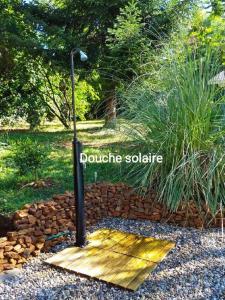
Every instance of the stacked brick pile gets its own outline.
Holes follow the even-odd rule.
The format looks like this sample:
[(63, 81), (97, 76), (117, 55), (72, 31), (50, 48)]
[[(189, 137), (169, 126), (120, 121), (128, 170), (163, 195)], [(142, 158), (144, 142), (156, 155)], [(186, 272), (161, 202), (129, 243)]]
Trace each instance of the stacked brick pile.
[(66, 230), (76, 230), (72, 221), (74, 213), (74, 206), (70, 210), (70, 206), (74, 203), (72, 195), (68, 194), (69, 195), (55, 197), (55, 200), (43, 203), (39, 203), (25, 206), (23, 210), (17, 211), (13, 216), (14, 226), (16, 230), (12, 232), (8, 232), (6, 237), (0, 239), (0, 271), (13, 268), (14, 267), (20, 267), (29, 257), (38, 255), (44, 248), (62, 240), (62, 237), (52, 241), (46, 241), (47, 237)]
[[(51, 247), (64, 239), (64, 236), (54, 238), (49, 240), (48, 238), (61, 232), (75, 230), (74, 222), (75, 214), (74, 198), (72, 193), (66, 192), (65, 194), (55, 196), (49, 201), (27, 205), (21, 210), (16, 212), (13, 216), (13, 222), (16, 230), (12, 232), (8, 232), (6, 237), (0, 238), (0, 271), (10, 269), (15, 267), (19, 267), (31, 257), (39, 254), (41, 250), (47, 250)], [(85, 189), (86, 223), (90, 226), (105, 217), (120, 217), (132, 219), (141, 219), (167, 222), (184, 226), (199, 227), (220, 226), (221, 221), (219, 217), (212, 220), (212, 217), (206, 208), (200, 213), (193, 202), (188, 205), (181, 206), (176, 213), (171, 213), (161, 204), (157, 203), (155, 191), (151, 191), (144, 197), (139, 195), (131, 188), (123, 184), (114, 184), (99, 183), (87, 185)]]

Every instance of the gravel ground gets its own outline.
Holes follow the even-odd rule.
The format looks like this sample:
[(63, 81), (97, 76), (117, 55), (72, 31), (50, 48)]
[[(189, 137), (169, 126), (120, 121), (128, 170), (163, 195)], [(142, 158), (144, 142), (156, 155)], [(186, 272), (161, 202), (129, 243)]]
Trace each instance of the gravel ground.
[(176, 248), (169, 253), (165, 260), (163, 260), (136, 292), (127, 291), (93, 279), (88, 279), (63, 270), (56, 269), (45, 264), (43, 261), (54, 253), (66, 247), (75, 241), (72, 235), (69, 242), (58, 245), (49, 254), (41, 254), (38, 258), (34, 258), (21, 269), (13, 274), (9, 274), (0, 281), (0, 300), (15, 300), (33, 299), (38, 300), (83, 299), (87, 300), (138, 299), (152, 299), (156, 300), (171, 299), (225, 299), (225, 248), (220, 236), (220, 230), (214, 229), (201, 231), (196, 229), (182, 228), (145, 221), (114, 219), (105, 219), (96, 226), (92, 227), (91, 231), (103, 227), (108, 227), (149, 236), (176, 241)]

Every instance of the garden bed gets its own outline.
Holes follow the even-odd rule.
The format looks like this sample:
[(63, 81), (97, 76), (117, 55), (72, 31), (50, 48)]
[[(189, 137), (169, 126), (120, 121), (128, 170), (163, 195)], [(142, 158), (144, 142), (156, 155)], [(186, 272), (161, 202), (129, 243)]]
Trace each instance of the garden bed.
[[(55, 196), (49, 201), (32, 204), (27, 204), (22, 210), (18, 211), (12, 216), (14, 231), (7, 232), (5, 237), (0, 238), (0, 271), (20, 267), (30, 258), (39, 255), (41, 251), (46, 251), (66, 238), (66, 236), (57, 236), (60, 232), (75, 231), (74, 221), (75, 217), (74, 197), (72, 192), (66, 192), (65, 194)], [(85, 190), (86, 220), (87, 226), (95, 224), (100, 220), (106, 217), (121, 217), (127, 219), (156, 221), (176, 225), (200, 228), (219, 227), (221, 223), (220, 215), (213, 218), (206, 208), (200, 212), (193, 203), (181, 206), (175, 213), (171, 213), (164, 205), (157, 202), (155, 191), (151, 191), (144, 197), (139, 195), (130, 187), (124, 184), (98, 183), (87, 185)], [(55, 236), (54, 240), (51, 236)]]

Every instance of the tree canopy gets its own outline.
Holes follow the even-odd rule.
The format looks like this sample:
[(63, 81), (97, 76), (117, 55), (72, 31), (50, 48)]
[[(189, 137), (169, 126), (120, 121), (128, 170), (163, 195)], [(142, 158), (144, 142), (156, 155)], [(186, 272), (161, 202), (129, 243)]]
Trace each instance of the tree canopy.
[[(161, 47), (162, 41), (169, 38), (179, 25), (179, 20), (191, 18), (197, 6), (196, 1), (190, 0), (117, 0), (107, 1), (79, 0), (75, 1), (69, 0), (35, 0), (31, 1), (13, 0), (2, 0), (0, 4), (0, 83), (0, 109), (1, 117), (20, 116), (24, 118), (34, 127), (40, 123), (42, 117), (57, 118), (63, 123), (65, 127), (69, 127), (71, 107), (69, 63), (69, 52), (75, 47), (79, 47), (88, 53), (89, 61), (84, 64), (75, 58), (76, 76), (79, 86), (77, 112), (78, 118), (84, 119), (95, 105), (97, 101), (101, 103), (101, 110), (106, 113), (108, 120), (115, 118), (117, 92), (125, 85), (130, 83), (134, 78), (147, 71), (144, 67), (152, 63), (152, 52)], [(214, 18), (218, 17), (222, 20), (224, 1), (205, 1), (212, 11)], [(204, 34), (199, 30), (200, 22), (197, 29), (191, 31), (197, 36), (206, 39), (208, 28)], [(210, 21), (212, 29), (217, 23), (216, 19)], [(223, 34), (221, 30), (219, 37)], [(62, 82), (64, 86), (62, 90)]]

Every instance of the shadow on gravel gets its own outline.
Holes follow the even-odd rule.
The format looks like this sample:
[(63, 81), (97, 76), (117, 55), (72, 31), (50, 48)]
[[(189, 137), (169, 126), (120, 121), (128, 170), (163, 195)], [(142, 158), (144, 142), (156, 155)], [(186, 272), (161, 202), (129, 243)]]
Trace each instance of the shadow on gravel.
[[(64, 284), (66, 285), (61, 285), (51, 288), (42, 289), (38, 294), (36, 298), (36, 300), (51, 300), (78, 299), (84, 299), (84, 295), (82, 293), (82, 286), (80, 286), (73, 284)], [(100, 288), (99, 290), (90, 295), (90, 299), (103, 300), (104, 300), (103, 292)]]

